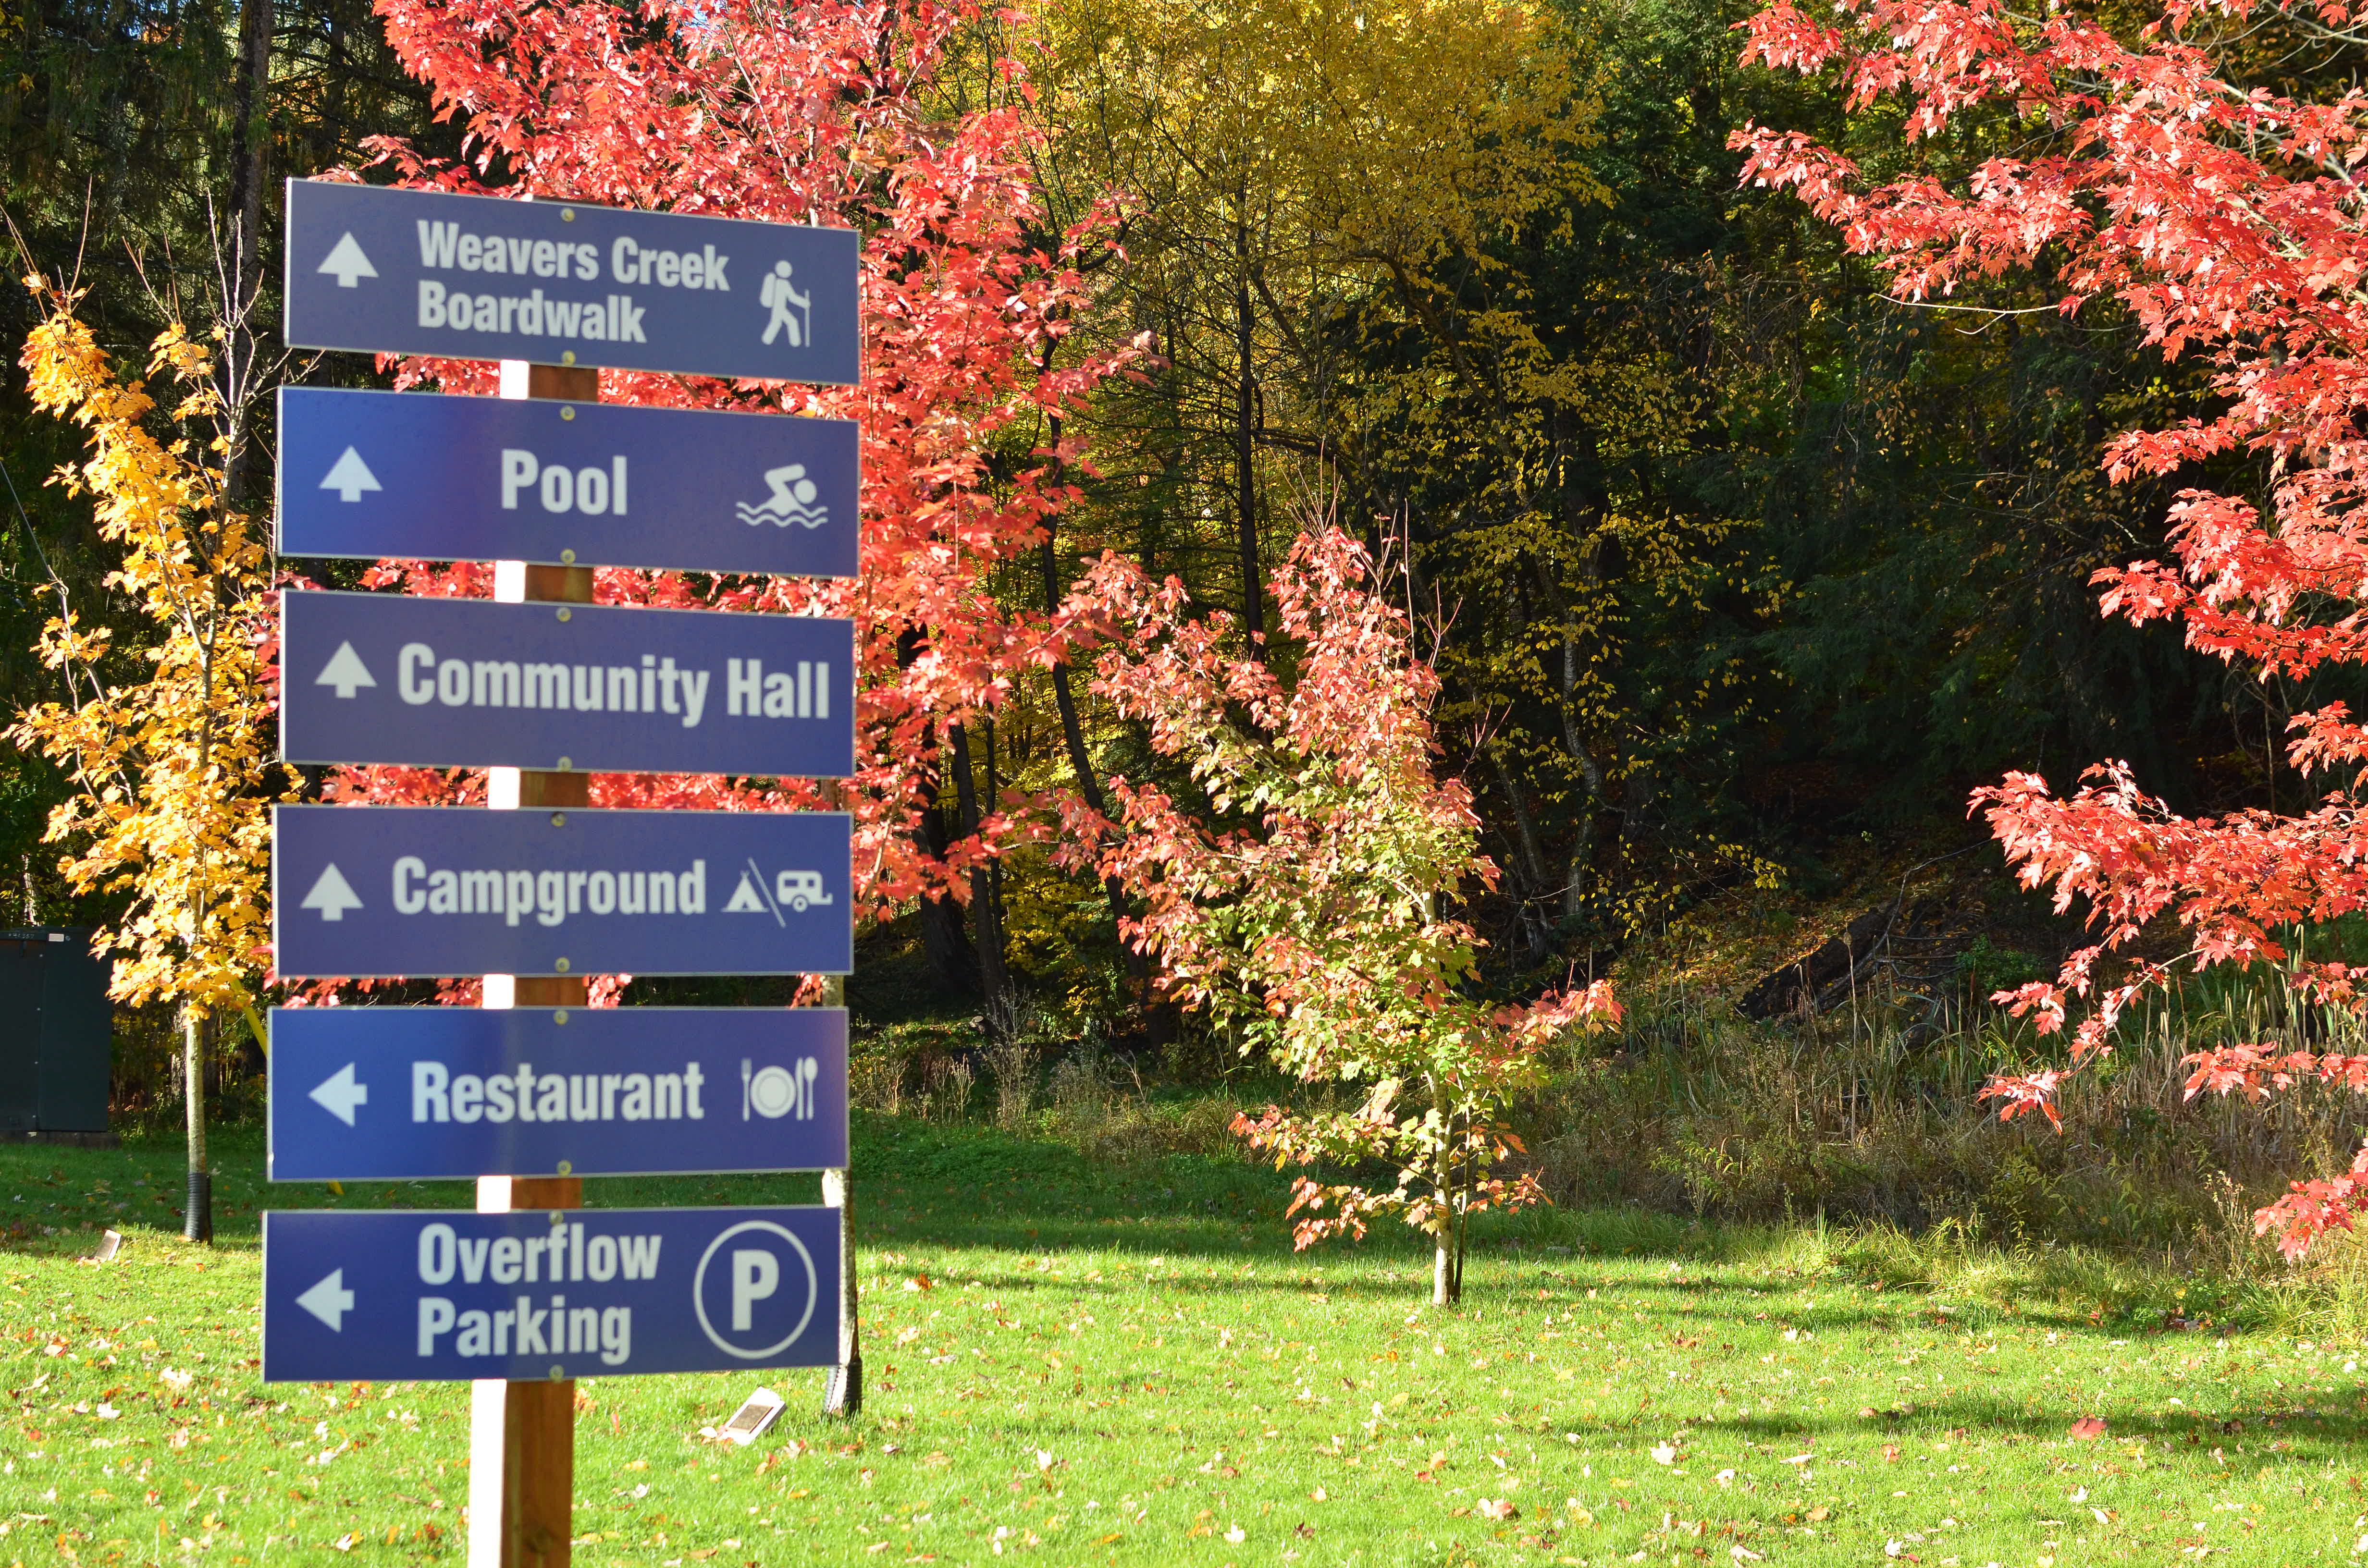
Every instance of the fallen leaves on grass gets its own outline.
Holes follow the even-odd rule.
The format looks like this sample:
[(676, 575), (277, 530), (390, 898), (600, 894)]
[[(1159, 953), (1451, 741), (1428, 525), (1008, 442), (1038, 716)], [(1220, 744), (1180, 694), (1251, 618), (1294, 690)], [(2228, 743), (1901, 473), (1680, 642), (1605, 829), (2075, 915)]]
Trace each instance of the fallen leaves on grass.
[(2073, 1422), (2069, 1429), (2069, 1436), (2077, 1440), (2092, 1441), (2102, 1439), (2107, 1434), (2107, 1423), (2103, 1418), (2093, 1416), (2083, 1416)]
[(1500, 1499), (1483, 1498), (1477, 1501), (1476, 1508), (1483, 1517), (1497, 1520), (1509, 1520), (1519, 1517), (1519, 1510), (1509, 1498)]

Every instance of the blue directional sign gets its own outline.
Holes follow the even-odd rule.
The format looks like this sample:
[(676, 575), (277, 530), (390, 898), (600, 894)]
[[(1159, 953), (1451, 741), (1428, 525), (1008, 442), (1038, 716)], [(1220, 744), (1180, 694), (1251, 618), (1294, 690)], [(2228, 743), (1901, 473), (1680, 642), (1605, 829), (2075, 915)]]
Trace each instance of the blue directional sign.
[(279, 392), (279, 549), (288, 556), (532, 562), (845, 578), (858, 574), (859, 438), (853, 421), (591, 403), (283, 387)]
[(850, 819), (843, 813), (285, 806), (274, 807), (273, 907), (276, 971), (284, 977), (651, 974), (846, 973), (852, 966)]
[(852, 231), (296, 179), (288, 182), (285, 340), (297, 347), (666, 371), (729, 378), (852, 384), (859, 379), (858, 237)]
[(268, 1381), (512, 1380), (518, 1381), (832, 1365), (837, 1360), (839, 1210), (819, 1206), (689, 1209), (533, 1210), (511, 1213), (282, 1211), (264, 1214), (264, 1377)]
[(839, 1008), (525, 1008), (505, 1011), (427, 1006), (273, 1009), (270, 1019), (269, 1172), (272, 1180), (425, 1179), (495, 1174), (599, 1176), (832, 1169), (848, 1165), (847, 1014)]
[(849, 621), (759, 614), (290, 591), (282, 597), (281, 754), (288, 761), (843, 778), (853, 767), (853, 631)]

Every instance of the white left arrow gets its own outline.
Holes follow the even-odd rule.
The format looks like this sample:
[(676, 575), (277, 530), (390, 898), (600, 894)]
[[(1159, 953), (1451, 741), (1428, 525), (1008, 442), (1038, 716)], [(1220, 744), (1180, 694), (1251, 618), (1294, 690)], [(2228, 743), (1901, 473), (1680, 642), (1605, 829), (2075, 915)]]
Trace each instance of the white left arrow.
[(350, 233), (346, 232), (317, 269), (319, 273), (335, 275), (341, 288), (355, 288), (359, 278), (376, 278), (379, 275)]
[(335, 863), (328, 863), (300, 904), (301, 908), (315, 910), (324, 921), (339, 922), (347, 910), (363, 907), (362, 903)]
[(355, 1079), (355, 1064), (348, 1062), (332, 1076), (311, 1090), (309, 1096), (349, 1127), (356, 1125), (355, 1108), (369, 1102), (368, 1085)]
[(317, 676), (314, 684), (333, 687), (340, 699), (351, 699), (358, 687), (375, 687), (377, 683), (348, 642), (341, 642), (340, 647)]
[(355, 1308), (355, 1293), (342, 1286), (342, 1268), (336, 1270), (296, 1298), (296, 1302), (336, 1332), (341, 1332), (343, 1315)]
[(357, 504), (364, 492), (381, 492), (382, 487), (355, 447), (348, 445), (316, 488), (338, 491), (341, 502)]

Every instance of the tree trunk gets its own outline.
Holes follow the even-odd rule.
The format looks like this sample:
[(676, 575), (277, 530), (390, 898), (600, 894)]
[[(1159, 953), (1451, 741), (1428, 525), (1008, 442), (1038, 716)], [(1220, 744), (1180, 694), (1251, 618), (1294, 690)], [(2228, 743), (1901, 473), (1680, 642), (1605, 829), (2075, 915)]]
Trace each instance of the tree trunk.
[[(1053, 664), (1050, 672), (1065, 747), (1082, 797), (1096, 815), (1108, 818), (1106, 801), (1082, 734), (1081, 722), (1070, 685), (1068, 662), (1064, 659)], [(1140, 1005), (1147, 1010), (1152, 1004), (1147, 989), (1149, 971), (1144, 958), (1123, 940), (1122, 928), (1129, 911), (1122, 886), (1115, 876), (1103, 879), (1103, 886), (1115, 929), (1121, 932), (1121, 947), (1126, 971), (1140, 994)], [(1058, 514), (1048, 514), (1039, 551), (1045, 608), (1048, 616), (1057, 614), (1062, 599), (1054, 531)], [(1057, 416), (1049, 421), (1054, 484), (1061, 484), (1064, 471), (1059, 452), (1063, 423)]]
[(1452, 1288), (1454, 1298), (1460, 1302), (1463, 1290), (1468, 1245), (1472, 1192), (1476, 1177), (1476, 1165), (1468, 1155), (1462, 1168), (1463, 1185), (1454, 1213), (1455, 1243)]
[(206, 1115), (207, 1044), (211, 1022), (186, 1002), (181, 1011), (188, 1172), (183, 1235), (188, 1242), (210, 1244), (213, 1235), (210, 1169), (208, 1165)]
[(1520, 903), (1519, 925), (1532, 962), (1543, 959), (1551, 946), (1546, 923), (1538, 913), (1532, 901), (1548, 890), (1549, 879), (1543, 849), (1519, 781), (1504, 756), (1500, 742), (1487, 746), (1488, 756), (1509, 803), (1517, 830), (1519, 881), (1528, 884)]
[[(990, 910), (994, 915), (995, 947), (999, 968), (1006, 954), (1006, 945), (1003, 938), (1006, 907), (1004, 869), (998, 856), (985, 862)], [(996, 727), (991, 717), (983, 722), (981, 732), (984, 747), (985, 778), (984, 810), (991, 811), (1000, 807), (1001, 785), (998, 759)]]
[(342, 7), (331, 5), (325, 18), (325, 60), (323, 73), (324, 91), (320, 111), (313, 126), (313, 167), (325, 169), (341, 161), (350, 73), (347, 61), (347, 23)]
[[(1582, 809), (1564, 895), (1565, 919), (1576, 923), (1585, 913), (1601, 818), (1612, 809), (1606, 769), (1592, 755), (1581, 735), (1577, 697), (1582, 659), (1577, 629), (1566, 591), (1543, 556), (1539, 564), (1539, 584), (1561, 622), (1561, 714), (1566, 748), (1586, 783), (1588, 797)], [(1558, 420), (1554, 446), (1563, 521), (1583, 580), (1589, 589), (1601, 590), (1607, 576), (1601, 523), (1611, 511), (1611, 499), (1601, 482), (1601, 464), (1597, 442), (1587, 427)]]
[[(990, 1038), (1000, 1040), (1009, 1000), (1000, 910), (996, 903), (993, 879), (985, 864), (973, 864), (969, 873), (972, 891), (972, 911), (980, 983)], [(973, 837), (980, 832), (981, 815), (964, 726), (951, 722), (945, 726), (955, 774), (963, 833)]]
[(228, 196), (229, 242), (225, 335), (221, 370), (228, 444), (223, 455), (223, 506), (236, 508), (244, 501), (250, 455), (247, 406), (252, 387), (255, 349), (251, 316), (259, 293), (262, 273), (263, 198), (268, 177), (269, 79), (276, 16), (274, 0), (244, 0), (241, 10), (240, 66), (232, 85), (231, 187)]
[[(974, 984), (975, 960), (963, 932), (962, 913), (955, 900), (941, 893), (926, 893), (920, 901), (918, 914), (923, 947), (933, 984), (941, 992), (967, 994)], [(939, 748), (937, 770), (922, 774), (919, 790), (921, 847), (929, 858), (942, 864), (951, 842), (942, 804), (945, 752)], [(911, 666), (926, 644), (918, 631), (908, 628), (898, 638), (899, 669)]]
[(1258, 540), (1254, 456), (1256, 392), (1252, 302), (1248, 275), (1249, 251), (1246, 220), (1236, 220), (1237, 261), (1240, 268), (1236, 292), (1237, 415), (1235, 462), (1237, 485), (1237, 542), (1241, 568), (1244, 630), (1253, 658), (1264, 659), (1261, 564)]
[(1564, 892), (1565, 918), (1575, 922), (1584, 914), (1600, 816), (1608, 807), (1608, 780), (1602, 766), (1593, 757), (1580, 732), (1577, 698), (1581, 669), (1577, 624), (1559, 585), (1547, 575), (1548, 568), (1540, 564), (1540, 582), (1561, 623), (1561, 666), (1559, 674), (1559, 712), (1566, 751), (1586, 784), (1587, 797), (1579, 810), (1577, 839), (1568, 862), (1568, 878)]
[(1429, 1178), (1442, 1210), (1434, 1224), (1434, 1260), (1432, 1305), (1442, 1307), (1452, 1306), (1460, 1301), (1461, 1280), (1456, 1253), (1455, 1168), (1452, 1140), (1454, 1119), (1443, 1086), (1434, 1074), (1427, 1078), (1433, 1107), (1447, 1140), (1435, 1157)]

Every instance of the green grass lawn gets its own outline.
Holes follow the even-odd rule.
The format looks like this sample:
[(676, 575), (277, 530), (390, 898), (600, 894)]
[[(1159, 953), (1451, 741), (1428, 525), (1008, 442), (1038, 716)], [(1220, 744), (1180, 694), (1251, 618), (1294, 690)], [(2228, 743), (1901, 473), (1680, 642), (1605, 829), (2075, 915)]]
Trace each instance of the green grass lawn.
[[(1178, 1157), (1135, 1170), (1097, 1166), (1056, 1144), (867, 1117), (857, 1127), (870, 1405), (854, 1425), (818, 1417), (819, 1373), (780, 1374), (791, 1410), (750, 1449), (701, 1440), (757, 1380), (738, 1374), (579, 1382), (576, 1562), (647, 1564), (1041, 1561), (1190, 1563), (1699, 1562), (2003, 1564), (2354, 1562), (2368, 1528), (2359, 1468), (2368, 1384), (2348, 1350), (2263, 1330), (2163, 1331), (2180, 1283), (2050, 1250), (2021, 1260), (1793, 1231), (1721, 1231), (1643, 1214), (1547, 1213), (1486, 1232), (1462, 1311), (1428, 1307), (1426, 1258), (1397, 1237), (1294, 1256), (1279, 1219), (1281, 1178), (1259, 1167)], [(467, 1394), (459, 1385), (267, 1386), (258, 1381), (256, 1208), (463, 1204), (459, 1187), (267, 1187), (252, 1134), (221, 1141), (223, 1244), (209, 1252), (177, 1240), (177, 1152), (0, 1149), (0, 1357), (12, 1408), (0, 1437), (0, 1563), (459, 1560), (463, 1557)], [(812, 1200), (812, 1177), (592, 1183), (597, 1205)], [(2184, 1311), (2246, 1313), (2242, 1297), (2192, 1285)], [(108, 1223), (131, 1238), (117, 1262), (77, 1262)], [(2106, 1418), (2100, 1441), (2070, 1437), (2081, 1415)]]

